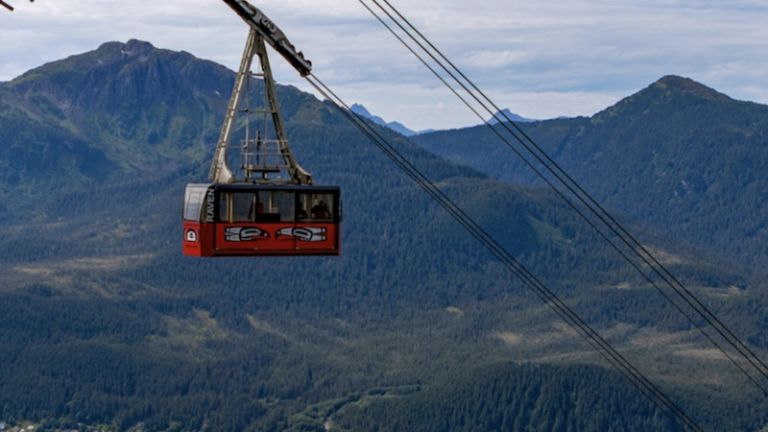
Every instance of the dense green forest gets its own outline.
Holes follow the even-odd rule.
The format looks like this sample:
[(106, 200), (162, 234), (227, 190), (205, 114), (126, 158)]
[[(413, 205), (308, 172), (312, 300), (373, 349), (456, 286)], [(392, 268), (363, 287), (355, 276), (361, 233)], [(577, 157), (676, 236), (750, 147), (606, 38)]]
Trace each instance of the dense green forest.
[[(399, 431), (408, 430), (428, 432), (466, 431), (539, 431), (543, 432), (630, 431), (681, 431), (685, 429), (670, 421), (666, 415), (630, 387), (624, 379), (594, 367), (576, 366), (568, 367), (499, 364), (470, 371), (462, 376), (441, 382), (432, 387), (417, 393), (361, 399), (343, 408), (331, 418), (340, 431)], [(754, 430), (762, 424), (746, 421), (740, 416), (734, 416), (717, 426), (723, 430)], [(732, 413), (748, 411), (730, 401), (717, 408), (728, 409)]]
[[(690, 244), (717, 255), (724, 261), (745, 264), (762, 280), (768, 263), (768, 207), (766, 197), (768, 186), (768, 171), (759, 168), (768, 158), (768, 106), (735, 100), (692, 80), (675, 76), (668, 76), (589, 118), (560, 119), (521, 124), (522, 128), (600, 202), (613, 211), (629, 216), (669, 238)], [(474, 167), (492, 176), (519, 184), (542, 185), (540, 179), (489, 130), (483, 126), (421, 135), (413, 140), (432, 152)], [(510, 137), (516, 147), (523, 148)]]
[[(290, 86), (278, 89), (294, 152), (320, 183), (342, 186), (345, 214), (342, 257), (200, 260), (180, 256), (181, 199), (185, 183), (203, 181), (234, 73), (188, 54), (156, 49), (145, 42), (107, 43), (95, 51), (43, 66), (0, 86), (0, 212), (7, 222), (0, 230), (0, 421), (36, 421), (45, 429), (102, 425), (124, 431), (141, 424), (151, 431), (322, 430), (329, 417), (342, 429), (376, 430), (442, 416), (446, 407), (458, 404), (454, 419), (491, 428), (500, 412), (522, 425), (540, 418), (580, 430), (643, 430), (643, 426), (675, 428), (582, 342), (454, 222), (404, 177), (331, 107)], [(755, 429), (768, 422), (764, 403), (725, 360), (711, 353), (687, 323), (551, 193), (530, 186), (514, 186), (435, 156), (392, 133), (383, 131), (451, 196), (582, 315), (712, 430)], [(758, 349), (767, 350), (768, 306), (761, 291), (738, 266), (722, 266), (715, 258), (702, 260), (682, 241), (671, 242), (628, 220), (656, 249), (664, 251), (672, 268), (736, 331)], [(601, 405), (607, 412), (584, 418), (580, 413), (585, 403)], [(515, 393), (515, 388), (546, 388), (541, 397)], [(539, 406), (543, 411), (506, 408), (517, 402)], [(570, 388), (574, 399), (564, 399), (558, 388)], [(509, 362), (550, 364), (518, 368)]]

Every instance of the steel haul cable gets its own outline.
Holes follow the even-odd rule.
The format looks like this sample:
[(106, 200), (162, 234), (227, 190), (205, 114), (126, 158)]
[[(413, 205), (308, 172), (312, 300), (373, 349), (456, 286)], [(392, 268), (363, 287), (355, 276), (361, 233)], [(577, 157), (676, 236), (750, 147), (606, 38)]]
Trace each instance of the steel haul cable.
[(671, 400), (656, 386), (627, 360), (548, 288), (519, 262), (478, 224), (448, 197), (432, 182), (412, 164), (380, 134), (356, 114), (352, 113), (348, 105), (314, 75), (310, 75), (305, 78), (317, 91), (332, 103), (407, 175), (423, 189), (474, 237), (484, 245), (491, 253), (508, 266), (517, 277), (610, 363), (615, 368), (623, 374), (647, 397), (669, 415), (678, 419), (690, 430), (702, 431), (701, 427)]
[[(372, 0), (390, 19), (477, 102), (498, 121), (497, 125), (501, 126), (516, 139), (570, 192), (638, 257), (679, 296), (761, 375), (768, 380), (768, 366), (726, 326), (686, 287), (638, 241), (557, 164), (484, 93), (394, 7), (387, 0), (383, 0), (424, 42), (420, 41), (386, 9), (376, 0)], [(605, 240), (682, 314), (743, 374), (765, 394), (768, 394), (766, 388), (751, 375), (688, 314), (675, 302), (641, 269), (640, 265), (632, 260), (600, 229), (558, 188), (525, 157), (492, 125), (451, 85), (388, 24), (362, 0), (357, 0), (380, 22), (503, 141), (583, 218)], [(450, 69), (436, 56), (441, 57), (450, 65)], [(465, 80), (467, 85), (458, 78), (457, 74)], [(435, 54), (426, 47), (425, 43), (433, 50)]]

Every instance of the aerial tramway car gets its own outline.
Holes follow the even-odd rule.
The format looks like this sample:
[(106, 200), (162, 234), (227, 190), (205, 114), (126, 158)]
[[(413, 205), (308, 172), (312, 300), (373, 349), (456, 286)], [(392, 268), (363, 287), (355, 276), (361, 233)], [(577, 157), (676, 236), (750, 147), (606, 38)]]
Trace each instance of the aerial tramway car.
[[(266, 49), (267, 42), (304, 76), (311, 72), (311, 63), (289, 43), (284, 34), (259, 10), (244, 0), (224, 0), (251, 28), (210, 171), (211, 183), (187, 184), (183, 212), (183, 255), (204, 257), (227, 256), (300, 255), (340, 255), (341, 196), (339, 187), (314, 185), (311, 175), (297, 163), (288, 145)], [(241, 179), (228, 168), (227, 151), (236, 117), (242, 112), (246, 117), (263, 114), (251, 133), (251, 118), (246, 118), (241, 150)], [(246, 92), (253, 76), (260, 77), (264, 85), (264, 109), (251, 109)], [(260, 73), (254, 74), (251, 70), (253, 61), (257, 56), (261, 67)], [(274, 133), (275, 139), (267, 138)]]
[(339, 236), (339, 224), (341, 219), (340, 192), (339, 187), (314, 186), (226, 184), (189, 184), (186, 189), (184, 212), (184, 254), (195, 256), (250, 255), (338, 255), (340, 251)]

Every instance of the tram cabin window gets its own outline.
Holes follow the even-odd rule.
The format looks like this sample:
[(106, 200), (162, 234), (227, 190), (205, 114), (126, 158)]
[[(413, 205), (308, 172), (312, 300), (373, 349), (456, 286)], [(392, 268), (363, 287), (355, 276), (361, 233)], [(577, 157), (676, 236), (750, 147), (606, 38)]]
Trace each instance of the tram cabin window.
[(199, 221), (201, 218), (201, 213), (205, 195), (205, 189), (200, 189), (196, 190), (192, 189), (187, 189), (187, 196), (185, 200), (184, 215), (183, 214), (184, 220), (195, 221)]
[(294, 192), (278, 191), (260, 191), (256, 192), (222, 192), (219, 197), (218, 214), (218, 220), (229, 223), (240, 222), (293, 222), (295, 211), (295, 196)]
[(299, 193), (297, 220), (302, 221), (328, 221), (333, 220), (334, 202), (334, 198), (332, 194), (320, 193)]
[(295, 213), (295, 193), (286, 191), (260, 191), (258, 194), (258, 202), (260, 206), (257, 210), (255, 219), (256, 221), (283, 222), (293, 222)]

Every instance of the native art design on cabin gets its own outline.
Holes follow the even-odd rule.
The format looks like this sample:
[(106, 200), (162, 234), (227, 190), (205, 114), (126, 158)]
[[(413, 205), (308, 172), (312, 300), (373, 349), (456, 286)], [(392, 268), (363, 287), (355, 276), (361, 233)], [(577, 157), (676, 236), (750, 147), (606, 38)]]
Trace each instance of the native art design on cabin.
[(237, 242), (254, 241), (263, 238), (269, 238), (269, 233), (258, 228), (252, 227), (248, 228), (240, 227), (225, 227), (225, 240), (231, 242)]
[(291, 228), (284, 228), (277, 231), (276, 238), (285, 237), (307, 242), (322, 242), (326, 240), (327, 228), (316, 228), (295, 227)]
[[(189, 256), (270, 256), (340, 255), (341, 191), (339, 187), (315, 185), (311, 174), (299, 165), (290, 148), (277, 97), (277, 91), (266, 48), (269, 44), (303, 76), (310, 76), (311, 62), (289, 42), (284, 33), (258, 9), (244, 0), (223, 0), (251, 27), (227, 108), (209, 173), (210, 183), (187, 184), (183, 214), (184, 241), (182, 245), (182, 253)], [(240, 162), (230, 159), (228, 149), (240, 148)], [(264, 99), (257, 102), (256, 94)], [(233, 171), (229, 166), (241, 168)]]

